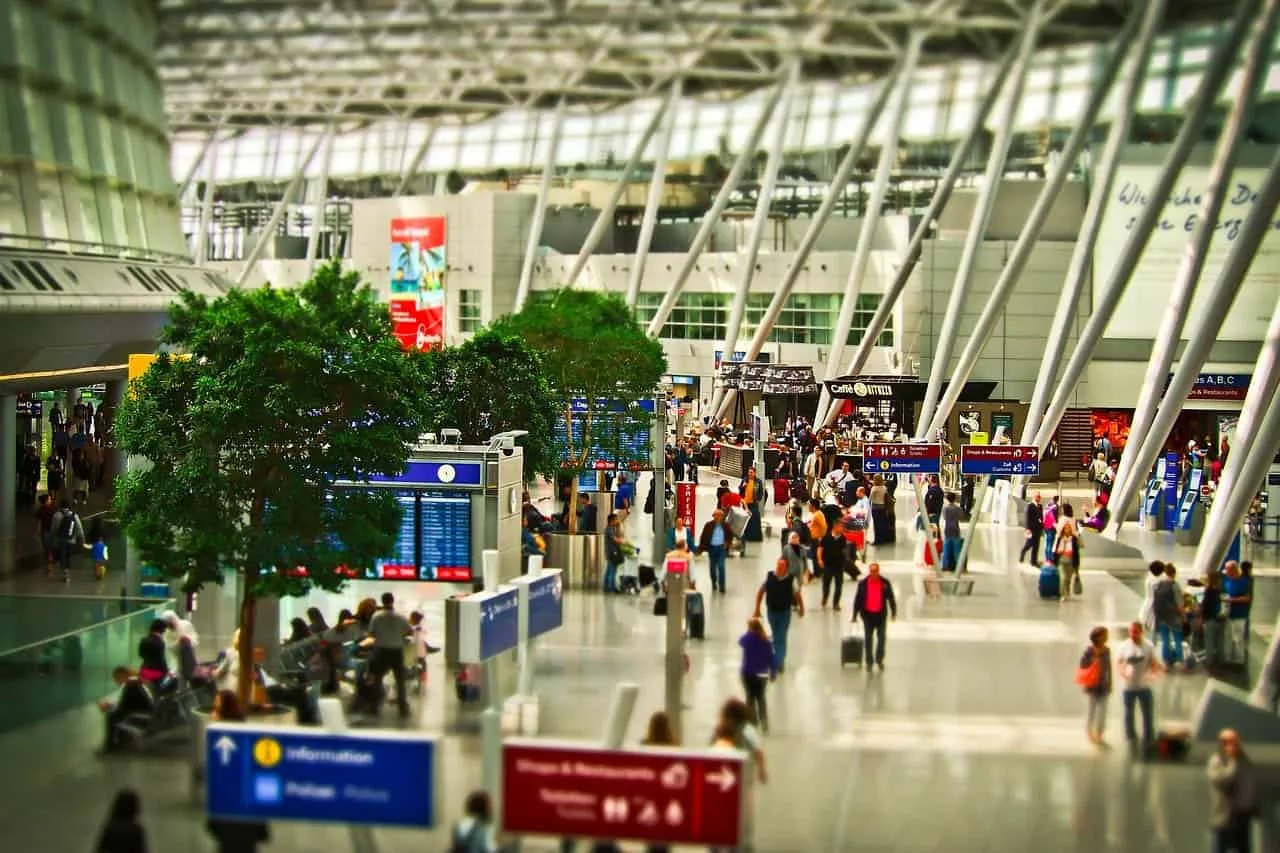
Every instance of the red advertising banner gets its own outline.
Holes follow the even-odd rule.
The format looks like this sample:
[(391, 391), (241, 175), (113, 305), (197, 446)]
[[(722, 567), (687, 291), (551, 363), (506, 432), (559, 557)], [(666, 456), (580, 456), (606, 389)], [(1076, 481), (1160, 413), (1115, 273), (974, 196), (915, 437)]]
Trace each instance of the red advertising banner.
[(697, 530), (696, 515), (696, 483), (682, 481), (676, 483), (676, 515), (684, 520), (687, 527)]
[(446, 251), (446, 219), (441, 217), (392, 218), (390, 225), (391, 312), (396, 336), (406, 350), (423, 350), (442, 347), (444, 342)]
[(640, 841), (661, 844), (685, 844), (703, 847), (737, 848), (742, 833), (744, 765), (741, 755), (731, 752), (664, 750), (607, 750), (599, 747), (544, 741), (510, 740), (503, 746), (502, 830), (511, 834)]

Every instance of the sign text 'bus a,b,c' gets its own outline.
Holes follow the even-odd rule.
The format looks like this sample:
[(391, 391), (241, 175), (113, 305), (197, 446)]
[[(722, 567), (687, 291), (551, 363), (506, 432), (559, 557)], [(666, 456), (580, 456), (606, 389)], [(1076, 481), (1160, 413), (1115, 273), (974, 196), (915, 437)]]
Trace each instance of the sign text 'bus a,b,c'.
[(260, 727), (243, 724), (213, 724), (206, 729), (205, 754), (207, 779), (206, 806), (210, 817), (244, 821), (290, 820), (420, 828), (430, 828), (437, 823), (438, 760), (434, 738), (417, 733), (383, 732), (340, 733), (282, 727)]

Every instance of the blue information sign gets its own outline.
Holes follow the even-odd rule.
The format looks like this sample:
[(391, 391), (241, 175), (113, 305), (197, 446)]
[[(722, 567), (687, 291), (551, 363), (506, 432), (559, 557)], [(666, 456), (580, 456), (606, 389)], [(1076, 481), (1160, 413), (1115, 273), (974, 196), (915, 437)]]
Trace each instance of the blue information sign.
[(426, 828), (436, 824), (436, 755), (434, 739), (416, 734), (363, 732), (359, 735), (290, 728), (213, 724), (206, 731), (207, 811), (211, 817), (249, 821), (290, 820)]
[(1176, 524), (1178, 516), (1178, 485), (1180, 470), (1178, 452), (1168, 452), (1165, 458), (1164, 485), (1164, 510), (1165, 516), (1164, 525), (1165, 529), (1173, 530)]
[(519, 641), (518, 591), (513, 588), (496, 591), (480, 603), (480, 656), (484, 661), (516, 648)]
[(561, 574), (557, 572), (540, 577), (528, 583), (528, 639), (535, 638), (563, 626), (563, 595)]
[(481, 485), (481, 464), (477, 462), (445, 462), (421, 460), (410, 460), (402, 474), (392, 477), (373, 475), (368, 478), (370, 483), (392, 483), (398, 485), (415, 486), (476, 487)]
[(941, 448), (939, 444), (870, 443), (863, 443), (862, 448), (864, 473), (873, 474), (938, 474), (941, 469)]
[(1034, 446), (1008, 445), (967, 445), (961, 447), (961, 473), (965, 475), (1008, 477), (1017, 475), (1028, 476), (1035, 476), (1039, 474), (1039, 448)]

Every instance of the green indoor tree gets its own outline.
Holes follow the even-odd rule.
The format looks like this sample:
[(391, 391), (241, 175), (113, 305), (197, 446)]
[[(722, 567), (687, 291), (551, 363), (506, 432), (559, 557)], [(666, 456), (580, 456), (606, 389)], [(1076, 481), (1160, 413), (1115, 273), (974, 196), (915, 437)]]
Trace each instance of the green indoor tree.
[[(626, 422), (642, 416), (634, 411), (634, 402), (652, 396), (667, 367), (661, 342), (646, 335), (637, 322), (634, 312), (619, 295), (589, 290), (563, 288), (529, 301), (520, 312), (501, 318), (494, 326), (499, 333), (517, 335), (540, 354), (558, 416), (566, 425), (557, 447), (561, 471), (572, 475), (569, 498), (571, 508), (577, 500), (577, 473), (589, 467), (593, 448), (617, 433), (634, 427)], [(576, 512), (566, 513), (570, 533), (576, 533)]]
[(454, 427), (461, 431), (463, 443), (482, 444), (495, 434), (511, 430), (523, 430), (529, 433), (517, 442), (523, 448), (524, 479), (530, 481), (537, 475), (554, 478), (559, 462), (554, 436), (554, 425), (558, 410), (538, 354), (517, 336), (486, 328), (459, 346), (428, 352), (421, 358), (423, 420), (428, 432)]
[(160, 356), (144, 376), (134, 381), (115, 421), (121, 449), (150, 463), (126, 475), (117, 486), (116, 506), (125, 530), (143, 560), (192, 591), (239, 573), (242, 579), (239, 693), (247, 700), (251, 688), (255, 601), (267, 597), (300, 595), (315, 587), (337, 591), (347, 579), (347, 566), (365, 566), (391, 551), (400, 519), (393, 496), (383, 491), (330, 488), (334, 481), (401, 473), (421, 427), (416, 357), (404, 353), (392, 335), (387, 310), (355, 273), (344, 273), (336, 263), (321, 267), (310, 281), (294, 289), (235, 290), (213, 302), (185, 293), (174, 306), (161, 343), (187, 357)]

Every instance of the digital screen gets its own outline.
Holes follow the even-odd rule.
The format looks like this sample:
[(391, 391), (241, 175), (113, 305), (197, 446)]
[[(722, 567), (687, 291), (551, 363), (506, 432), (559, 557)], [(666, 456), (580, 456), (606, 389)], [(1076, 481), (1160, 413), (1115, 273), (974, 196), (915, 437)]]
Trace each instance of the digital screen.
[(417, 570), (415, 549), (417, 540), (416, 523), (416, 493), (411, 490), (396, 490), (396, 499), (401, 509), (401, 521), (393, 552), (385, 558), (377, 560), (373, 569), (366, 570), (366, 577), (372, 579), (395, 580), (416, 580)]
[(425, 490), (419, 492), (420, 525), (418, 529), (418, 580), (431, 581), (470, 582), (473, 576), (471, 561), (471, 498), (467, 492), (452, 490)]

